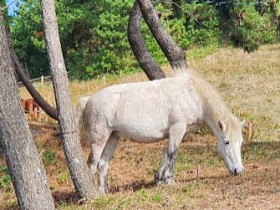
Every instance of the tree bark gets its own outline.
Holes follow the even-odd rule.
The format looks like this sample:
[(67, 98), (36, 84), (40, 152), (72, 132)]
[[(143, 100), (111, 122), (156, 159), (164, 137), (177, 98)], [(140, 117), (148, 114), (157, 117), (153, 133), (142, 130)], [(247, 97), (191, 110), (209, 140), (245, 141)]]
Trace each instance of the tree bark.
[(140, 23), (142, 18), (142, 14), (138, 5), (137, 1), (135, 1), (134, 5), (131, 11), (130, 16), (128, 27), (128, 40), (131, 46), (133, 52), (140, 66), (143, 70), (149, 79), (149, 80), (160, 79), (165, 77), (165, 75), (161, 68), (159, 67), (152, 57), (150, 53), (149, 53), (144, 40), (142, 36), (141, 31)]
[(152, 4), (149, 0), (137, 0), (138, 3), (143, 16), (148, 26), (159, 45), (167, 58), (169, 62), (174, 70), (186, 68), (187, 67), (186, 56), (184, 51), (178, 46), (177, 45), (172, 38), (163, 28), (161, 24), (157, 13)]
[(46, 42), (52, 74), (53, 85), (55, 94), (59, 124), (61, 132), (61, 136), (67, 163), (77, 193), (81, 198), (92, 199), (98, 195), (97, 187), (95, 186), (88, 167), (84, 159), (82, 149), (80, 143), (75, 120), (73, 115), (71, 98), (70, 95), (70, 91), (67, 74), (62, 53), (59, 37), (55, 9), (54, 0), (41, 0), (42, 6), (43, 20), (46, 38)]
[(0, 10), (0, 82), (0, 142), (3, 149), (5, 158), (17, 197), (20, 210), (21, 209), (47, 209), (45, 210), (55, 209), (51, 193), (48, 187), (46, 174), (44, 169), (41, 164), (37, 150), (34, 144), (30, 130), (25, 117), (23, 109), (21, 108), (20, 99), (18, 92), (17, 84), (11, 59), (9, 49), (8, 38), (4, 24), (4, 20), (2, 12)]

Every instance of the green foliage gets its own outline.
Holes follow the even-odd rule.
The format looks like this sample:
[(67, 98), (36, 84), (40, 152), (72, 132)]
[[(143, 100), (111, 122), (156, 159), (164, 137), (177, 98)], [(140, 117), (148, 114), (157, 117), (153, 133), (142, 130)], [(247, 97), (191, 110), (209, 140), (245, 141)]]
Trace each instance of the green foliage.
[(107, 209), (111, 206), (116, 202), (115, 197), (111, 195), (109, 195), (107, 196), (101, 197), (94, 199), (93, 204), (93, 208), (96, 209), (104, 209), (108, 208)]
[(56, 156), (54, 152), (47, 150), (48, 151), (44, 151), (43, 155), (42, 160), (45, 166), (49, 166), (48, 165), (56, 163)]
[(12, 188), (12, 183), (10, 175), (9, 175), (7, 167), (3, 166), (0, 166), (0, 189), (5, 189), (5, 192), (11, 192)]
[(92, 60), (91, 64), (86, 67), (86, 73), (91, 77), (95, 77), (102, 74), (107, 73), (115, 73), (129, 67), (132, 63), (127, 58), (131, 52), (129, 50), (129, 45), (127, 39), (127, 29), (128, 17), (129, 11), (132, 6), (132, 1), (128, 0), (104, 0), (102, 6), (98, 8), (95, 12), (98, 16), (98, 18), (94, 25), (95, 26), (92, 32), (93, 41), (92, 39), (93, 46), (91, 50), (92, 55)]
[[(134, 2), (133, 0), (99, 0), (95, 1), (85, 0), (57, 0), (56, 5), (56, 10), (63, 53), (70, 78), (77, 79), (84, 79), (100, 77), (109, 73), (117, 74), (136, 71), (139, 67), (133, 55), (127, 40), (127, 28), (130, 11)], [(279, 0), (275, 0), (273, 5), (268, 4), (261, 8), (257, 8), (245, 0), (238, 0), (232, 9), (227, 9), (225, 17), (215, 6), (204, 3), (183, 3), (187, 1), (177, 1), (181, 6), (177, 7), (164, 1), (154, 1), (156, 9), (160, 15), (160, 19), (163, 26), (171, 35), (179, 46), (188, 52), (189, 50), (203, 47), (209, 49), (219, 46), (221, 39), (229, 39), (235, 46), (244, 48), (248, 52), (258, 49), (260, 44), (274, 42), (279, 34), (280, 27), (279, 8)], [(17, 15), (11, 18), (11, 32), (14, 46), (22, 64), (27, 67), (32, 78), (50, 74), (45, 44), (42, 20), (39, 0), (24, 0), (21, 4)], [(141, 29), (148, 49), (159, 64), (163, 64), (167, 61), (160, 48), (152, 36), (146, 24), (142, 20)], [(236, 18), (243, 10), (246, 14), (242, 20)]]
[(220, 41), (220, 35), (221, 33), (218, 27), (220, 20), (219, 15), (217, 9), (213, 6), (205, 4), (199, 3), (197, 4), (194, 3), (190, 4), (184, 4), (183, 11), (185, 15), (186, 21), (186, 38), (188, 41), (186, 47), (190, 45), (195, 46), (199, 45), (200, 46), (218, 45)]
[(69, 174), (65, 172), (64, 172), (59, 175), (59, 179), (60, 183), (66, 183), (67, 180), (69, 176)]
[(256, 7), (248, 2), (240, 0), (239, 3), (241, 4), (236, 4), (233, 15), (235, 17), (237, 17), (233, 19), (233, 26), (230, 35), (230, 37), (234, 45), (234, 46), (241, 47), (247, 52), (251, 52), (257, 50), (261, 44), (267, 43), (271, 43), (275, 41), (277, 36), (276, 29), (275, 25), (272, 24), (271, 19), (271, 13), (264, 13), (261, 15), (256, 9)]
[(40, 5), (38, 0), (26, 0), (21, 3), (19, 7), (19, 11), (16, 16), (12, 18), (11, 25), (10, 29), (11, 29), (12, 40), (17, 54), (20, 60), (24, 66), (28, 68), (31, 77), (38, 77), (42, 75), (49, 75), (48, 62), (45, 47), (44, 35), (42, 21), (41, 16)]

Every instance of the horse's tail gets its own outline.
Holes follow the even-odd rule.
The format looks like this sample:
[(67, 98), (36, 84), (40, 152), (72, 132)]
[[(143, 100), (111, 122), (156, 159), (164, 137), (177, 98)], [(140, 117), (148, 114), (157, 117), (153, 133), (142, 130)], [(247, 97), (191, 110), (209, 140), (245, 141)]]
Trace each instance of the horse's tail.
[(85, 96), (87, 97), (83, 97), (79, 99), (77, 106), (75, 111), (77, 120), (77, 127), (80, 132), (82, 128), (83, 130), (84, 124), (84, 112), (88, 99), (89, 101), (90, 96)]

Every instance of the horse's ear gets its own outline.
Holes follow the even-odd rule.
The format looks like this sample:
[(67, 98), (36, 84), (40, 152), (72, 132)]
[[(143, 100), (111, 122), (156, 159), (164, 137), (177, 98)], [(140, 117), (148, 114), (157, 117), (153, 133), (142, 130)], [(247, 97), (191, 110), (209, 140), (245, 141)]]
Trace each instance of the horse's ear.
[(225, 132), (227, 128), (226, 124), (223, 122), (219, 120), (218, 123), (219, 127), (221, 130), (221, 131)]

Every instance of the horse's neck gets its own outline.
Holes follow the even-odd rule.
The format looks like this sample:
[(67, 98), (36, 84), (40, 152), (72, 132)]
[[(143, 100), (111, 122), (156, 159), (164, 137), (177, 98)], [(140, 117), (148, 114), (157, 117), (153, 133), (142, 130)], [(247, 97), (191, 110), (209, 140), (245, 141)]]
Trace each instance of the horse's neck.
[(231, 114), (223, 100), (214, 88), (207, 84), (202, 90), (203, 104), (203, 111), (204, 119), (206, 123), (212, 130), (216, 135), (219, 131), (219, 127), (218, 122), (221, 121), (226, 122), (230, 119)]

